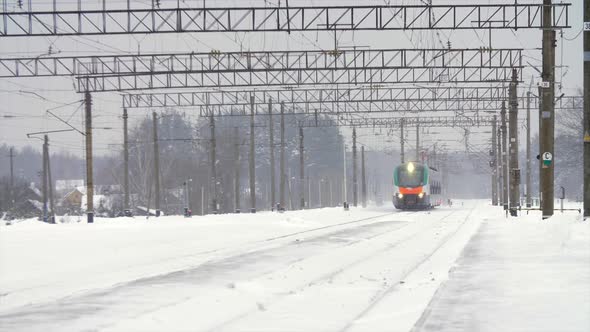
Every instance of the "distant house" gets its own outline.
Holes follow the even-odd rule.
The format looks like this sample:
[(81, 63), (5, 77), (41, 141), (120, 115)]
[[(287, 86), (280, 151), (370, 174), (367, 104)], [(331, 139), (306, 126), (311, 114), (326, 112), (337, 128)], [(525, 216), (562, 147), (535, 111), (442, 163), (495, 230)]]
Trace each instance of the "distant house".
[(75, 188), (69, 192), (62, 198), (61, 205), (64, 210), (70, 213), (79, 212), (81, 208), (83, 196), (84, 196), (83, 192), (79, 188)]
[(56, 192), (69, 193), (72, 189), (76, 188), (83, 187), (85, 186), (84, 180), (82, 179), (75, 179), (73, 180), (69, 179), (67, 180), (56, 180), (55, 183), (55, 188)]

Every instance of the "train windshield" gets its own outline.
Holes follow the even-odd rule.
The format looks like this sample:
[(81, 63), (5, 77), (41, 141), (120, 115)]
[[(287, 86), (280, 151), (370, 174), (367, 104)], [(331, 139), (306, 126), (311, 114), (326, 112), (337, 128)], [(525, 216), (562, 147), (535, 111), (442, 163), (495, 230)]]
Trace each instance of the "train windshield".
[(417, 187), (425, 185), (424, 166), (411, 163), (406, 164), (397, 168), (397, 185), (400, 187)]

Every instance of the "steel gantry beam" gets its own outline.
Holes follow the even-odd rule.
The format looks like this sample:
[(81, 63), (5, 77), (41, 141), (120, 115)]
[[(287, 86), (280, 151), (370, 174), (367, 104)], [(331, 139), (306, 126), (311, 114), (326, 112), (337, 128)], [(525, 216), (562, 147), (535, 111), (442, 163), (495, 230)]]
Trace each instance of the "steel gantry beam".
[(297, 121), (298, 127), (344, 127), (367, 128), (400, 128), (403, 119), (404, 126), (414, 126), (419, 123), (420, 127), (475, 127), (491, 126), (494, 121), (494, 116), (488, 116), (468, 117), (448, 116), (436, 116), (432, 117), (396, 117), (374, 118), (362, 118), (344, 117), (333, 119), (306, 119)]
[[(138, 1), (117, 2), (104, 0), (92, 2), (79, 0), (75, 3), (68, 1), (31, 1), (9, 9), (8, 0), (2, 0), (2, 11), (0, 15), (0, 36), (41, 36), (164, 33), (195, 32), (313, 31), (330, 30), (361, 30), (492, 29), (537, 29), (542, 27), (543, 4), (535, 4), (421, 5), (392, 5), (261, 7), (207, 7), (195, 8), (193, 2), (167, 2), (151, 1), (151, 5)], [(551, 29), (569, 28), (569, 4), (551, 4), (552, 17)]]
[(479, 100), (506, 99), (507, 95), (505, 88), (494, 86), (489, 87), (476, 86), (472, 87), (466, 86), (457, 87), (447, 86), (416, 87), (374, 86), (361, 86), (348, 88), (329, 87), (307, 88), (251, 90), (216, 90), (193, 92), (154, 93), (150, 92), (146, 93), (122, 94), (122, 107), (128, 108), (173, 107), (218, 106), (242, 106), (250, 104), (250, 97), (253, 96), (256, 104), (265, 104), (270, 100), (294, 104), (318, 104), (314, 108), (345, 102), (389, 102), (398, 101), (419, 109), (425, 108), (421, 101), (437, 101), (466, 100), (472, 102)]
[[(161, 74), (146, 74), (126, 76), (109, 76), (77, 77), (75, 87), (78, 92), (108, 92), (157, 89), (233, 87), (257, 87), (270, 86), (274, 87), (283, 86), (310, 86), (337, 85), (341, 87), (373, 84), (456, 83), (496, 83), (509, 81), (512, 74), (512, 68), (395, 68), (391, 69), (363, 69), (289, 70), (273, 72), (223, 72), (201, 73)], [(519, 77), (522, 77), (522, 68), (518, 68)]]
[(123, 55), (70, 57), (0, 58), (0, 78), (55, 76), (75, 76), (77, 80), (76, 88), (78, 92), (122, 91), (127, 90), (247, 86), (249, 87), (335, 84), (344, 85), (403, 83), (431, 83), (504, 82), (509, 80), (514, 68), (522, 72), (522, 49), (424, 49), (418, 50), (395, 49), (391, 50), (302, 51), (183, 53), (173, 54)]
[[(292, 106), (292, 113), (306, 114), (319, 113), (371, 113), (401, 111), (431, 112), (436, 111), (495, 111), (500, 109), (502, 101), (507, 99), (506, 90), (501, 87), (451, 87), (439, 86), (430, 88), (422, 87), (374, 87), (334, 88), (267, 90), (234, 90), (190, 92), (122, 94), (122, 108), (142, 108), (190, 107), (198, 109), (200, 115), (233, 115), (248, 114), (250, 105), (250, 96), (254, 96), (255, 105), (265, 105), (270, 99), (274, 102), (283, 102)], [(556, 103), (557, 109), (570, 109), (578, 107), (582, 96), (567, 96), (559, 99)], [(533, 105), (538, 103), (538, 98), (530, 98)]]
[(341, 70), (348, 69), (364, 70), (377, 69), (419, 69), (484, 68), (488, 69), (505, 68), (522, 68), (522, 49), (490, 49), (480, 48), (478, 49), (383, 49), (322, 51), (318, 50), (242, 52), (175, 53), (159, 54), (80, 56), (39, 57), (23, 58), (0, 58), (0, 78), (58, 76), (76, 76), (80, 77), (93, 76), (120, 76), (148, 74), (152, 75), (230, 73), (270, 72), (285, 71)]

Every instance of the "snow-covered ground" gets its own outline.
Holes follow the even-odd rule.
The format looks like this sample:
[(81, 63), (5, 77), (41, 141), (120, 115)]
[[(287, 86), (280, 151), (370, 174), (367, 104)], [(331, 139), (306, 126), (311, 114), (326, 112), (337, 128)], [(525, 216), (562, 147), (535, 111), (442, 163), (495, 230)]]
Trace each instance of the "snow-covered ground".
[(31, 220), (0, 227), (0, 330), (17, 331), (411, 331), (590, 331), (590, 223), (581, 221), (577, 213), (558, 214), (549, 221), (540, 221), (537, 213), (507, 220), (500, 209), (481, 201), (467, 202), (427, 212), (399, 212), (388, 207), (357, 209), (345, 212), (338, 208), (289, 212), (210, 216), (187, 219), (180, 217), (99, 219), (92, 225), (80, 223), (49, 225)]

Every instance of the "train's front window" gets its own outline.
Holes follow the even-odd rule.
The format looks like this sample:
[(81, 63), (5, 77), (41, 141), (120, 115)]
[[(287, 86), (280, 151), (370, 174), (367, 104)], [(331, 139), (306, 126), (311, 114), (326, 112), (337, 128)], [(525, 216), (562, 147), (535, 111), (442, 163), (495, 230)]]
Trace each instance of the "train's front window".
[(398, 181), (400, 187), (418, 187), (424, 185), (424, 167), (421, 165), (416, 165), (412, 163), (407, 164), (398, 168)]

